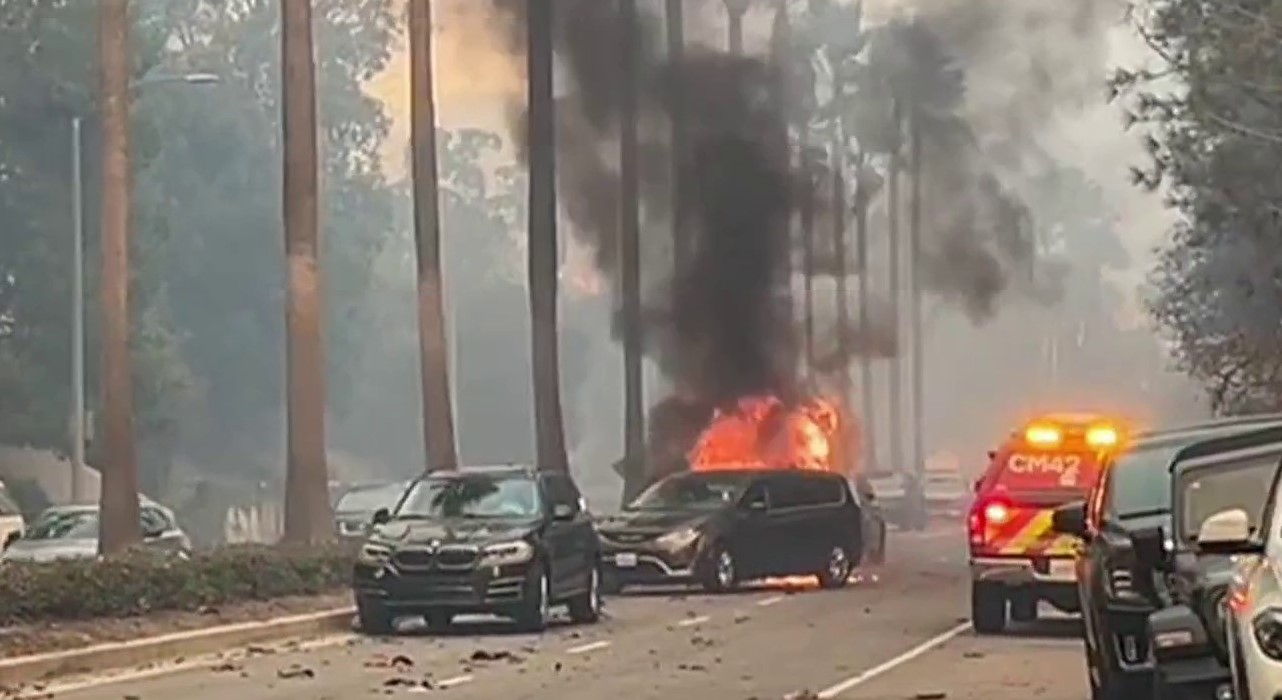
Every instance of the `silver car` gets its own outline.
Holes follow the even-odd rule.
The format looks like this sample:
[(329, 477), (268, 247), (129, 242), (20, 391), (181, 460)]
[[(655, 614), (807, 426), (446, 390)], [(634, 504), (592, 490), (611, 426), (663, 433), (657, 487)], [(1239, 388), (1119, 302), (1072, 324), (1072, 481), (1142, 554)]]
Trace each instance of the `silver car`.
[[(0, 555), (0, 562), (47, 562), (62, 559), (90, 559), (98, 556), (99, 510), (98, 505), (71, 505), (51, 507), (42, 512), (24, 534), (12, 542)], [(145, 500), (140, 506), (141, 528), (144, 546), (186, 557), (191, 549), (191, 541), (178, 525), (173, 512), (165, 506)]]

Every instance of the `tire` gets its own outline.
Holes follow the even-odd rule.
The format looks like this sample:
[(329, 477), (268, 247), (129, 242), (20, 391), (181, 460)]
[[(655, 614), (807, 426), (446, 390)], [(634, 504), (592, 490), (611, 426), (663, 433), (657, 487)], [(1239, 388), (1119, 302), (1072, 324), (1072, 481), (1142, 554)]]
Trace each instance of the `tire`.
[(1007, 610), (1006, 599), (1002, 588), (991, 583), (979, 582), (972, 582), (971, 593), (971, 619), (975, 632), (982, 635), (999, 634), (1005, 630), (1007, 619)]
[(448, 632), (451, 627), (453, 620), (453, 614), (446, 611), (438, 610), (430, 610), (423, 614), (424, 621), (429, 631), (436, 633)]
[(547, 568), (537, 563), (533, 567), (533, 574), (527, 578), (522, 600), (514, 616), (517, 627), (523, 632), (534, 633), (541, 633), (547, 628), (550, 615), (550, 582)]
[(712, 546), (703, 565), (703, 570), (699, 576), (701, 584), (705, 590), (716, 593), (734, 590), (740, 583), (739, 575), (735, 558), (730, 550), (722, 544), (718, 543)]
[(588, 590), (568, 600), (568, 611), (571, 621), (577, 624), (592, 624), (598, 622), (601, 616), (602, 604), (602, 578), (600, 566), (595, 564), (591, 571), (589, 586)]
[(386, 607), (377, 601), (358, 599), (357, 604), (357, 618), (359, 630), (365, 634), (379, 636), (387, 636), (395, 633), (394, 617)]
[(818, 572), (817, 576), (821, 589), (838, 589), (846, 585), (854, 567), (854, 560), (851, 556), (846, 545), (834, 544), (830, 549), (823, 569)]
[(1039, 612), (1038, 609), (1038, 599), (1029, 593), (1021, 591), (1012, 596), (1009, 601), (1010, 611), (1010, 617), (1012, 621), (1024, 623), (1032, 623), (1037, 621)]

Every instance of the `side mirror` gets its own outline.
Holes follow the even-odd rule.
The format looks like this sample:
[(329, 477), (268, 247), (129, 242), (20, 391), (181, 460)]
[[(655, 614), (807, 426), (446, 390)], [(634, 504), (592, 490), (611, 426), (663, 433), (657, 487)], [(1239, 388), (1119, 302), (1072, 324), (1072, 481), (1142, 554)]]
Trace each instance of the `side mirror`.
[(1146, 571), (1164, 571), (1168, 569), (1169, 555), (1166, 544), (1166, 536), (1163, 528), (1159, 527), (1139, 529), (1131, 533), (1130, 538), (1134, 553), (1136, 566)]
[(375, 526), (378, 526), (386, 524), (391, 521), (391, 514), (389, 509), (384, 507), (375, 511), (371, 519), (371, 523)]
[(553, 520), (560, 521), (567, 521), (572, 520), (575, 516), (575, 510), (572, 506), (565, 504), (557, 504), (553, 506), (552, 513)]
[(1248, 514), (1243, 509), (1230, 509), (1216, 513), (1205, 520), (1201, 526), (1197, 538), (1197, 547), (1202, 552), (1223, 554), (1245, 553), (1254, 549), (1251, 539), (1251, 528)]
[(1052, 522), (1053, 530), (1061, 534), (1079, 537), (1085, 537), (1087, 533), (1086, 520), (1086, 502), (1079, 501), (1060, 506), (1053, 511)]

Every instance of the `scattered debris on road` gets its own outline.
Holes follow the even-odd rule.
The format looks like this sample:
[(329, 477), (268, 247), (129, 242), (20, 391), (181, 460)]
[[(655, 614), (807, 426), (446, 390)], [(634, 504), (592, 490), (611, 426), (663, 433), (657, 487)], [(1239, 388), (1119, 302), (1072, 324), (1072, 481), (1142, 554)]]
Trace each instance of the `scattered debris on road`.
[(522, 659), (512, 652), (507, 650), (495, 650), (477, 649), (470, 655), (470, 662), (479, 662), (508, 661), (514, 663), (519, 663)]
[(315, 677), (315, 672), (310, 668), (297, 664), (293, 664), (277, 671), (277, 676), (282, 679), (309, 679)]
[(932, 691), (928, 692), (919, 692), (914, 695), (914, 700), (943, 700), (947, 697), (947, 693), (942, 691)]
[(232, 672), (240, 671), (243, 667), (239, 664), (230, 661), (226, 661), (211, 667), (211, 671), (219, 673)]

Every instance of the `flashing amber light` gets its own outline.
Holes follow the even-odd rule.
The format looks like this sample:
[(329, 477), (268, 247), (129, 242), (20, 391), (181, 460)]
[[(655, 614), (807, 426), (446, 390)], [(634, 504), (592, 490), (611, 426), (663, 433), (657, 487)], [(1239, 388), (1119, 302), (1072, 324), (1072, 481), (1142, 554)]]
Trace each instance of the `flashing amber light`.
[(1119, 435), (1117, 430), (1110, 426), (1096, 426), (1089, 429), (1086, 434), (1086, 440), (1087, 444), (1093, 447), (1112, 447), (1117, 445), (1119, 441)]
[(1062, 439), (1062, 434), (1058, 427), (1042, 425), (1029, 426), (1025, 432), (1025, 439), (1028, 443), (1037, 445), (1046, 446), (1058, 445)]

